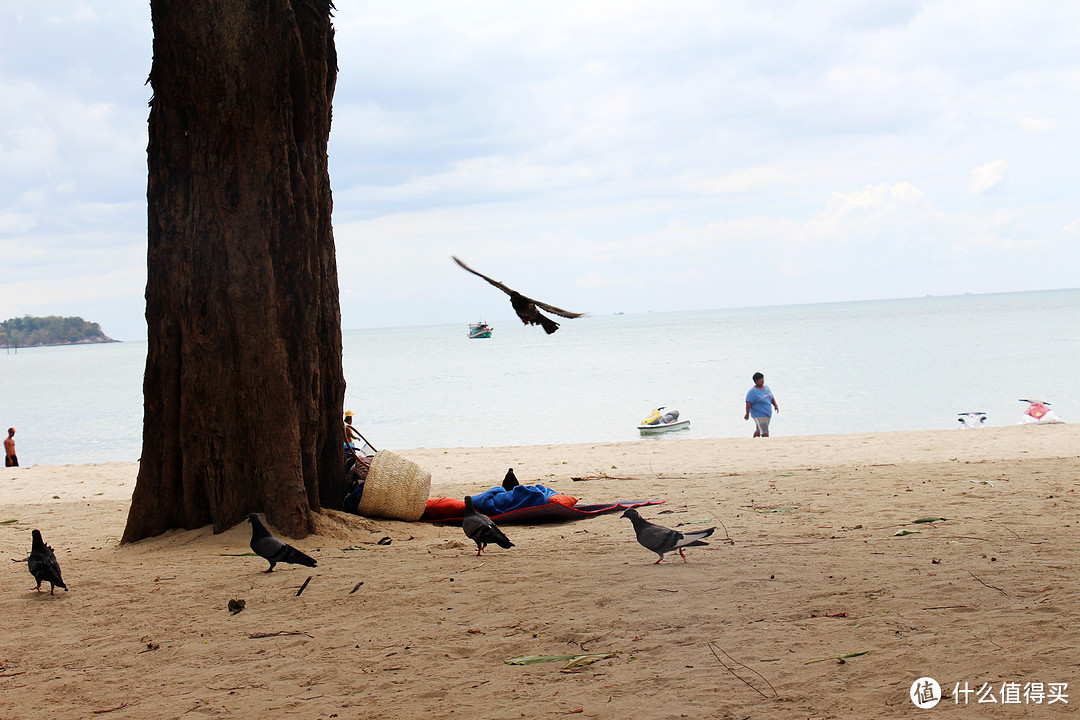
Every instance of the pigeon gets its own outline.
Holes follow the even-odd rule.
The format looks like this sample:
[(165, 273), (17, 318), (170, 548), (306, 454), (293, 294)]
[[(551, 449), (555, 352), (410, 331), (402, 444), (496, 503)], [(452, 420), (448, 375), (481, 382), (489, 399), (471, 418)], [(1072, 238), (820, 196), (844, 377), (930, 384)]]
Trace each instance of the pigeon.
[(35, 589), (40, 592), (41, 583), (46, 581), (50, 583), (50, 594), (54, 594), (55, 587), (60, 586), (67, 592), (67, 586), (62, 580), (60, 568), (52, 548), (44, 543), (40, 531), (36, 529), (32, 531), (32, 547), (27, 562), (29, 570), (37, 582)]
[(540, 313), (541, 309), (566, 318), (574, 318), (581, 317), (584, 313), (574, 313), (527, 297), (497, 281), (476, 271), (469, 267), (456, 256), (451, 256), (455, 263), (467, 271), (484, 279), (489, 283), (507, 293), (510, 297), (512, 306), (515, 312), (524, 324), (541, 325), (547, 334), (553, 334), (558, 328), (560, 324)]
[(514, 487), (518, 486), (520, 484), (516, 477), (512, 468), (509, 468), (502, 482), (503, 489), (507, 491), (512, 491)]
[(480, 556), (481, 552), (491, 542), (507, 549), (515, 546), (496, 525), (490, 518), (475, 510), (472, 497), (466, 495), (465, 500), (466, 509), (462, 524), (462, 528), (467, 536), (477, 544), (477, 556)]
[(289, 545), (274, 537), (259, 520), (257, 514), (252, 513), (247, 517), (252, 526), (252, 534), (250, 546), (254, 552), (268, 561), (270, 565), (266, 573), (272, 572), (276, 564), (280, 562), (303, 565), (309, 567), (316, 567), (316, 560)]
[(647, 549), (658, 554), (659, 558), (654, 564), (660, 563), (666, 553), (676, 550), (686, 563), (683, 547), (709, 545), (702, 539), (710, 536), (715, 531), (715, 527), (697, 531), (682, 533), (649, 522), (642, 518), (636, 510), (631, 508), (626, 510), (622, 516), (628, 518), (632, 521), (638, 542)]

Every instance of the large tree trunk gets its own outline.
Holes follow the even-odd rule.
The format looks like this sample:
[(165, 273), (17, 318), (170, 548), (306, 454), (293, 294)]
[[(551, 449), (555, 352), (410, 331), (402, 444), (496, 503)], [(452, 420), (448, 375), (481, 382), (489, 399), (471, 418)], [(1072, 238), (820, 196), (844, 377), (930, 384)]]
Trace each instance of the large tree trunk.
[(212, 522), (215, 533), (231, 527), (251, 511), (265, 511), (273, 524), (292, 537), (304, 537), (314, 529), (314, 513), (327, 506), (340, 506), (344, 491), (341, 412), (344, 394), (337, 271), (331, 224), (331, 197), (327, 161), (331, 106), (337, 70), (329, 1), (309, 0), (151, 0), (154, 46), (148, 154), (148, 353), (144, 385), (144, 425), (141, 463), (123, 541), (135, 541), (174, 528), (192, 529)]

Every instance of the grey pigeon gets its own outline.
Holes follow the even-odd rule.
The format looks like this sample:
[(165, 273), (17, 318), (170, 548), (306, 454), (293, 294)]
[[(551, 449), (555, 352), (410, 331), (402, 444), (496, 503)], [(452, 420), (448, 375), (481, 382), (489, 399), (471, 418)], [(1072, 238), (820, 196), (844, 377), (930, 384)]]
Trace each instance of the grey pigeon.
[(67, 591), (67, 586), (62, 580), (60, 568), (52, 548), (44, 543), (40, 531), (36, 529), (32, 531), (32, 547), (27, 562), (29, 570), (37, 582), (35, 589), (40, 592), (41, 583), (46, 581), (50, 583), (50, 594), (53, 594), (56, 586), (60, 586)]
[(274, 537), (261, 522), (256, 513), (252, 513), (247, 517), (252, 526), (251, 549), (270, 563), (267, 573), (272, 572), (276, 564), (280, 562), (303, 565), (309, 567), (316, 567), (316, 560), (289, 545)]
[(509, 491), (520, 484), (516, 477), (512, 467), (507, 472), (502, 483), (503, 489)]
[(697, 531), (683, 533), (649, 522), (642, 518), (636, 510), (631, 508), (626, 510), (622, 516), (630, 519), (633, 524), (637, 541), (645, 548), (659, 555), (659, 559), (653, 564), (657, 564), (663, 560), (665, 554), (674, 550), (678, 550), (678, 554), (687, 562), (682, 548), (689, 546), (698, 546), (709, 545), (702, 539), (710, 536), (715, 531), (715, 527)]
[(466, 535), (477, 544), (477, 557), (487, 545), (493, 543), (507, 549), (515, 546), (489, 517), (475, 510), (472, 497), (466, 495), (465, 500), (466, 509), (462, 524), (462, 528)]
[(581, 317), (584, 313), (577, 313), (560, 309), (556, 307), (527, 297), (497, 281), (472, 269), (457, 257), (451, 256), (454, 262), (467, 271), (480, 277), (509, 295), (513, 309), (523, 324), (541, 325), (547, 334), (552, 334), (558, 329), (559, 324), (540, 313), (540, 309), (567, 318), (574, 318)]

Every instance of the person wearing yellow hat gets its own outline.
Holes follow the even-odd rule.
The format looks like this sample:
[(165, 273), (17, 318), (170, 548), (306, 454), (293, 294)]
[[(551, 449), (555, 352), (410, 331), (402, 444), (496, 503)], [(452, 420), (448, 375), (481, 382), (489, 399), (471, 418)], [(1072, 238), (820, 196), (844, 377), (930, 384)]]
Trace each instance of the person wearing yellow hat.
[(347, 452), (359, 452), (363, 454), (368, 454), (369, 449), (372, 454), (374, 451), (366, 440), (352, 424), (354, 413), (351, 411), (346, 411), (344, 415), (344, 430), (345, 448)]

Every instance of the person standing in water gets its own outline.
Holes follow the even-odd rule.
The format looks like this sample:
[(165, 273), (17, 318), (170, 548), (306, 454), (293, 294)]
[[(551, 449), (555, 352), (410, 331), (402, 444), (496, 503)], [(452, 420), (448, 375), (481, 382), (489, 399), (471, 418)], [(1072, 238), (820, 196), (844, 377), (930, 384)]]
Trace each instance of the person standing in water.
[(16, 432), (14, 428), (9, 428), (7, 437), (4, 442), (5, 452), (5, 467), (18, 467), (19, 465), (15, 450), (15, 445), (14, 436)]
[(769, 426), (774, 409), (778, 412), (779, 408), (771, 389), (764, 384), (764, 375), (760, 372), (755, 372), (752, 378), (755, 385), (747, 392), (746, 399), (744, 420), (749, 420), (752, 416), (756, 424), (753, 437), (769, 437)]

